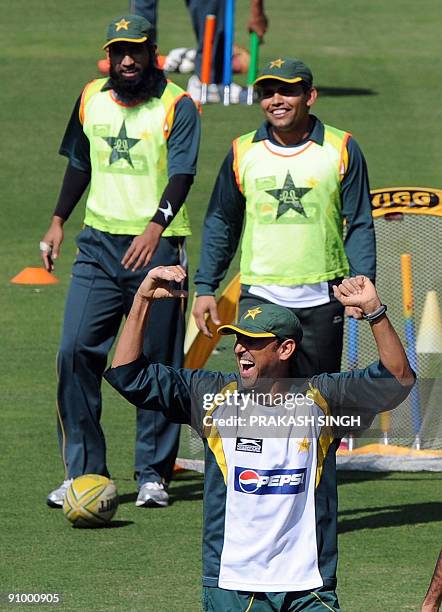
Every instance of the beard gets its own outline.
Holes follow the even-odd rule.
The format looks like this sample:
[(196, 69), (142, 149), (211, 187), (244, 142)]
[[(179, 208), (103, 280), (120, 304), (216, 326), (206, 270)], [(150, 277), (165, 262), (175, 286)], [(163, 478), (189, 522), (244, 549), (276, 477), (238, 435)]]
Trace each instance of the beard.
[(146, 67), (141, 69), (137, 76), (131, 79), (127, 79), (118, 74), (111, 64), (109, 76), (110, 76), (110, 84), (112, 88), (123, 103), (130, 104), (136, 102), (147, 101), (156, 96), (158, 88), (159, 76), (156, 72)]

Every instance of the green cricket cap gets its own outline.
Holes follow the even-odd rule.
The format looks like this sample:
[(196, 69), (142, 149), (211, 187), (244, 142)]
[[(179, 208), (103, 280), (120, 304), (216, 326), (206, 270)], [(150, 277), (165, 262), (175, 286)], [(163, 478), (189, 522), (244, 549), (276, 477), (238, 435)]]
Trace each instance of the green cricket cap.
[(266, 79), (274, 79), (289, 83), (305, 82), (307, 85), (311, 87), (313, 82), (313, 76), (310, 69), (302, 60), (293, 58), (284, 57), (280, 57), (269, 62), (261, 71), (254, 83), (255, 85)]
[(297, 316), (289, 309), (283, 306), (267, 303), (251, 308), (244, 312), (236, 325), (223, 325), (217, 329), (220, 335), (239, 334), (251, 337), (262, 338), (293, 338), (297, 344), (302, 340), (303, 333), (301, 324)]
[(151, 37), (153, 26), (144, 18), (138, 15), (129, 14), (118, 17), (111, 22), (108, 28), (106, 42), (103, 48), (107, 48), (111, 43), (123, 41), (138, 43), (142, 43), (146, 41)]

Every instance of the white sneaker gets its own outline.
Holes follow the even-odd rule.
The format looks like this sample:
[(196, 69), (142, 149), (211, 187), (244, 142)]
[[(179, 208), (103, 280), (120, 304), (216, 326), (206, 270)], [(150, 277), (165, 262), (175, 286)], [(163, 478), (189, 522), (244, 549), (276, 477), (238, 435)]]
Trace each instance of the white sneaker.
[(177, 48), (171, 50), (166, 57), (163, 67), (163, 70), (167, 72), (172, 72), (189, 73), (195, 71), (195, 65), (196, 49), (190, 48)]
[(72, 477), (71, 479), (66, 480), (56, 489), (51, 492), (50, 493), (47, 498), (47, 505), (54, 508), (61, 508), (63, 505), (64, 498), (67, 490), (70, 485), (73, 481)]
[(159, 482), (147, 482), (140, 487), (137, 499), (134, 505), (141, 507), (166, 507), (169, 503), (169, 496), (163, 484)]

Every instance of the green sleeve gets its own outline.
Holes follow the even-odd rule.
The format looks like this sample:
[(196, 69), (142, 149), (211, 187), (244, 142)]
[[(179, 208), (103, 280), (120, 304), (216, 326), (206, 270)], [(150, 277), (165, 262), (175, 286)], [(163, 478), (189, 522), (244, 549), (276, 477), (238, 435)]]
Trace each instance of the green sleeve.
[(189, 97), (185, 96), (179, 100), (176, 106), (173, 125), (171, 133), (167, 142), (168, 152), (168, 174), (169, 178), (178, 174), (183, 174), (196, 175), (197, 163), (200, 139), (200, 118), (196, 107), (194, 103)]
[(312, 386), (318, 389), (322, 396), (326, 401), (332, 414), (336, 416), (361, 416), (361, 430), (369, 427), (378, 413), (391, 410), (395, 408), (406, 399), (414, 385), (403, 386), (384, 366), (380, 360), (373, 363), (364, 369), (359, 369), (338, 373), (316, 375), (311, 380)]
[(350, 138), (347, 145), (349, 160), (348, 167), (341, 185), (342, 213), (347, 221), (345, 243), (345, 250), (349, 262), (351, 275), (365, 275), (375, 281), (376, 271), (376, 247), (371, 205), (367, 166), (363, 155), (358, 145), (354, 139)]
[(233, 150), (231, 148), (220, 169), (210, 200), (204, 223), (200, 259), (198, 269), (195, 276), (195, 282), (197, 295), (213, 295), (224, 277), (235, 254), (240, 240), (243, 225), (245, 209), (245, 198), (239, 190), (235, 179), (233, 167)]
[(128, 402), (142, 409), (161, 411), (167, 419), (173, 422), (191, 425), (197, 431), (201, 433), (203, 415), (207, 407), (207, 395), (215, 394), (229, 382), (237, 379), (237, 375), (218, 372), (212, 372), (199, 369), (177, 369), (157, 363), (152, 364), (143, 356), (135, 361), (115, 368), (110, 368), (105, 372), (104, 377)]
[(58, 152), (69, 159), (70, 165), (76, 169), (91, 174), (90, 151), (90, 144), (88, 139), (84, 132), (79, 119), (79, 109), (81, 98), (79, 97), (76, 102), (69, 121), (61, 144)]

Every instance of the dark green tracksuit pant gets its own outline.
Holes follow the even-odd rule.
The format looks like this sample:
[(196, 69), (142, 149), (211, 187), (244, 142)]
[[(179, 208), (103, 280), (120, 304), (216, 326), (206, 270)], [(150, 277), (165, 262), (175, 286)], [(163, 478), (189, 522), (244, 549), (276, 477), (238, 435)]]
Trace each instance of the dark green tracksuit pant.
[(203, 612), (210, 612), (336, 612), (340, 611), (338, 600), (334, 589), (326, 587), (320, 587), (311, 591), (295, 592), (261, 592), (255, 593), (239, 591), (232, 591), (214, 587), (203, 587)]
[[(182, 262), (183, 238), (163, 238), (148, 268), (134, 272), (124, 269), (120, 262), (134, 236), (110, 234), (86, 227), (77, 238), (78, 254), (73, 267), (71, 283), (66, 301), (63, 331), (57, 362), (59, 380), (58, 384), (59, 438), (68, 478), (88, 473), (108, 475), (105, 440), (100, 422), (102, 408), (101, 391), (102, 376), (107, 364), (107, 358), (123, 318), (129, 312), (135, 292), (150, 268), (160, 265), (175, 265)], [(137, 425), (135, 451), (135, 469), (139, 486), (148, 481), (170, 480), (179, 442), (179, 425), (168, 422), (160, 412), (137, 409)], [(183, 299), (165, 299), (152, 304), (146, 337), (145, 352), (150, 360), (178, 367), (182, 367), (185, 326)]]

